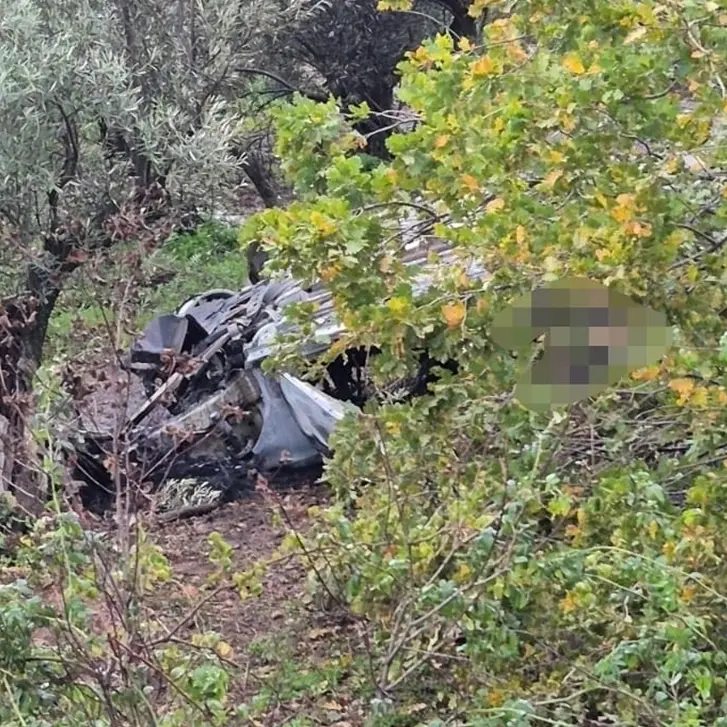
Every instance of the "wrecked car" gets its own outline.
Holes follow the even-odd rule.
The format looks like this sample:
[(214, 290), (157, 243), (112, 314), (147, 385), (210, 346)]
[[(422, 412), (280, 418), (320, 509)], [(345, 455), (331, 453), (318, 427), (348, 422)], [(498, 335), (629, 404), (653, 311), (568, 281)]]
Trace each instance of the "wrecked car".
[[(327, 350), (345, 330), (334, 314), (332, 296), (321, 284), (308, 289), (296, 280), (261, 280), (238, 291), (211, 289), (184, 302), (176, 311), (154, 318), (123, 358), (123, 368), (142, 381), (147, 398), (122, 424), (124, 462), (133, 464), (139, 478), (159, 484), (169, 477), (215, 477), (222, 488), (234, 487), (254, 473), (302, 472), (318, 466), (329, 453), (328, 441), (333, 429), (348, 411), (356, 411), (370, 395), (358, 386), (355, 368), (366, 364), (357, 351), (347, 352), (329, 365), (325, 379), (317, 387), (288, 373), (264, 373), (260, 365), (276, 350), (280, 335), (296, 332), (285, 316), (287, 306), (302, 301), (316, 304), (316, 334), (302, 343), (301, 353), (311, 361)], [(76, 448), (76, 476), (98, 495), (99, 491), (110, 497), (113, 490), (108, 456), (112, 435), (108, 432), (83, 432), (82, 444)], [(414, 292), (419, 295), (430, 287), (435, 267), (452, 263), (454, 253), (444, 244), (427, 245), (419, 242), (405, 252), (404, 263), (419, 266), (414, 277)], [(406, 382), (404, 396), (424, 394), (436, 363), (423, 356), (418, 376)], [(466, 271), (471, 279), (486, 280), (485, 271), (474, 261)]]

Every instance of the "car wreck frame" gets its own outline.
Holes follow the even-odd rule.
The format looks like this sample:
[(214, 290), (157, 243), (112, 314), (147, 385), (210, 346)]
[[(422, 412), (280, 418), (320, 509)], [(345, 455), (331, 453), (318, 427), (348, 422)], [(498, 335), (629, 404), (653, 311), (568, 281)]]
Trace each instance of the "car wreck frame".
[[(297, 302), (315, 303), (315, 336), (300, 342), (301, 355), (312, 362), (329, 348), (346, 329), (335, 317), (332, 295), (322, 284), (309, 287), (291, 279), (281, 281), (261, 280), (237, 292), (217, 289), (206, 291), (184, 302), (177, 311), (154, 318), (121, 361), (125, 369), (143, 382), (148, 399), (124, 421), (121, 431), (126, 461), (133, 463), (145, 479), (160, 485), (166, 478), (192, 475), (215, 468), (228, 472), (226, 487), (252, 473), (274, 473), (306, 470), (318, 466), (329, 453), (329, 438), (347, 412), (357, 412), (367, 395), (354, 392), (347, 379), (371, 352), (347, 351), (326, 369), (334, 385), (316, 387), (288, 373), (264, 373), (260, 365), (280, 349), (280, 336), (298, 332), (286, 318), (286, 308)], [(106, 460), (112, 434), (85, 431), (75, 457), (75, 478), (81, 480), (94, 494), (96, 503), (112, 498), (112, 479)], [(402, 262), (413, 267), (413, 293), (420, 296), (432, 286), (437, 270), (458, 260), (453, 250), (441, 241), (427, 242), (426, 238), (409, 245)], [(408, 397), (426, 392), (435, 363), (424, 355), (417, 375), (404, 389)], [(479, 262), (469, 261), (467, 275), (486, 284), (488, 277)], [(150, 424), (150, 413), (162, 409), (165, 421)]]

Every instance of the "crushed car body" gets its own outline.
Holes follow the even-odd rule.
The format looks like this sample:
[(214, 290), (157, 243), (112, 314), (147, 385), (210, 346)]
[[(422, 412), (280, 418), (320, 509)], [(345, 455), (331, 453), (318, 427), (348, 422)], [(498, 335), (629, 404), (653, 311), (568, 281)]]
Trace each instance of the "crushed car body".
[[(161, 484), (167, 477), (188, 477), (211, 468), (226, 472), (228, 481), (241, 480), (251, 472), (264, 473), (305, 470), (319, 465), (329, 453), (329, 437), (346, 412), (356, 412), (361, 403), (338, 371), (339, 387), (314, 386), (288, 373), (264, 373), (260, 365), (276, 351), (281, 335), (295, 333), (295, 328), (286, 318), (286, 308), (296, 302), (316, 303), (315, 336), (300, 343), (302, 354), (311, 361), (327, 350), (345, 330), (336, 318), (331, 294), (321, 285), (308, 288), (293, 279), (284, 281), (262, 280), (239, 291), (213, 289), (189, 299), (177, 311), (155, 317), (123, 358), (123, 367), (142, 381), (147, 397), (142, 405), (130, 413), (121, 430), (126, 462), (133, 462), (141, 478)], [(77, 451), (76, 478), (95, 488), (110, 490), (112, 480), (105, 461), (114, 433), (85, 431)], [(431, 286), (436, 268), (454, 262), (453, 251), (444, 244), (425, 245), (420, 242), (405, 253), (404, 263), (419, 266), (414, 277), (414, 294), (421, 294)], [(466, 271), (471, 280), (487, 281), (483, 266), (471, 260)], [(427, 390), (420, 379), (408, 387), (412, 396)], [(426, 365), (420, 376), (427, 378)]]

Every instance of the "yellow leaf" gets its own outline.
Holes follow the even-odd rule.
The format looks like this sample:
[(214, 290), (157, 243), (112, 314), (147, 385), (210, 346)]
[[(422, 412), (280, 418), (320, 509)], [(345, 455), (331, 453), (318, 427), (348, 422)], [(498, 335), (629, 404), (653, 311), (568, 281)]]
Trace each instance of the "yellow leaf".
[(396, 183), (398, 179), (398, 176), (397, 171), (392, 168), (390, 168), (386, 170), (386, 176), (389, 181), (393, 184), (397, 184)]
[(615, 208), (612, 210), (611, 215), (618, 221), (624, 223), (632, 219), (636, 210), (635, 197), (631, 194), (619, 194), (616, 200), (617, 204)]
[(671, 157), (664, 165), (664, 171), (669, 174), (673, 174), (677, 172), (679, 168), (680, 164), (680, 160), (676, 157)]
[(472, 570), (470, 566), (466, 563), (461, 563), (458, 568), (454, 578), (455, 582), (461, 585), (468, 582), (472, 574)]
[(488, 213), (493, 213), (501, 210), (505, 207), (505, 203), (504, 199), (500, 198), (495, 198), (486, 205), (485, 210)]
[(568, 592), (565, 597), (561, 600), (560, 604), (561, 610), (565, 613), (571, 613), (576, 610), (578, 604), (575, 596), (572, 592)]
[(459, 327), (463, 322), (465, 315), (465, 305), (459, 301), (451, 304), (443, 305), (441, 309), (443, 315), (449, 328), (451, 329)]
[(332, 361), (339, 355), (345, 352), (349, 348), (348, 341), (344, 338), (340, 338), (332, 344), (328, 350), (328, 354), (332, 356)]
[(473, 18), (478, 18), (484, 13), (487, 8), (487, 6), (491, 4), (492, 0), (475, 0), (469, 7), (468, 11), (468, 15)]
[(647, 34), (648, 30), (645, 26), (639, 26), (628, 34), (624, 40), (624, 44), (627, 45), (634, 43), (642, 38)]
[(516, 63), (521, 63), (525, 62), (529, 58), (527, 53), (520, 44), (508, 44), (507, 49), (508, 56)]
[(631, 374), (631, 378), (638, 381), (653, 381), (658, 378), (659, 374), (659, 366), (650, 366), (652, 367), (642, 368), (635, 371)]
[(527, 232), (526, 228), (522, 225), (518, 225), (515, 232), (515, 236), (517, 244), (525, 244), (527, 237)]
[(543, 181), (543, 186), (547, 187), (552, 189), (558, 180), (563, 175), (563, 171), (560, 169), (554, 169), (547, 175)]
[(327, 267), (321, 270), (320, 275), (321, 279), (325, 282), (329, 282), (335, 278), (340, 272), (340, 266), (335, 264)]
[(423, 65), (431, 63), (432, 59), (431, 55), (427, 49), (423, 46), (419, 46), (417, 50), (413, 52), (411, 56), (413, 60), (418, 62)]
[(479, 189), (479, 184), (477, 180), (471, 175), (465, 173), (460, 179), (461, 184), (471, 192), (477, 192)]
[(562, 114), (560, 118), (560, 122), (563, 128), (567, 132), (572, 132), (576, 125), (576, 122), (573, 116), (569, 114)]
[(395, 318), (399, 318), (405, 315), (409, 309), (409, 301), (407, 298), (399, 297), (393, 297), (388, 301), (387, 306), (389, 310)]
[(678, 404), (683, 404), (688, 400), (695, 387), (695, 384), (693, 380), (686, 378), (677, 378), (669, 381), (669, 388), (673, 391), (679, 394)]
[(412, 0), (378, 0), (377, 8), (380, 12), (393, 11), (406, 11), (411, 10), (413, 4)]
[(463, 36), (459, 40), (458, 44), (461, 51), (468, 52), (472, 49), (471, 43), (468, 38)]
[(692, 394), (690, 398), (690, 405), (696, 407), (706, 407), (708, 404), (708, 391), (706, 387), (702, 386), (697, 386)]
[(587, 71), (588, 74), (595, 74), (599, 73), (603, 71), (603, 69), (599, 64), (595, 63), (594, 63), (590, 65)]
[(568, 54), (563, 60), (562, 64), (566, 70), (575, 75), (579, 75), (585, 73), (585, 68), (580, 58), (575, 54)]
[[(480, 298), (477, 302), (476, 307), (476, 311), (481, 314), (486, 312), (489, 308), (489, 304), (488, 300), (484, 298)], [(725, 394), (725, 398), (727, 401), (727, 394)]]
[(489, 55), (485, 55), (474, 62), (471, 67), (471, 71), (474, 76), (482, 76), (494, 73), (496, 69), (496, 65)]
[(233, 652), (233, 648), (228, 643), (224, 641), (220, 641), (215, 648), (216, 653), (222, 658), (228, 658)]
[(448, 142), (450, 138), (448, 134), (442, 134), (436, 138), (434, 145), (437, 149), (444, 147)]
[(616, 201), (618, 205), (622, 206), (631, 207), (635, 206), (635, 198), (633, 194), (622, 193), (617, 196)]
[(582, 535), (582, 530), (577, 526), (573, 524), (569, 524), (566, 528), (565, 533), (566, 536), (572, 538), (576, 538)]
[(619, 222), (626, 222), (631, 218), (632, 212), (629, 208), (618, 206), (612, 210), (612, 216)]
[(565, 155), (561, 152), (556, 150), (549, 150), (549, 158), (553, 163), (558, 164), (562, 163), (565, 159)]
[(688, 585), (683, 587), (681, 591), (679, 596), (680, 600), (686, 603), (690, 603), (694, 598), (697, 592), (696, 587), (692, 585)]
[(400, 436), (402, 429), (401, 424), (398, 422), (390, 421), (385, 423), (385, 428), (388, 433), (393, 436)]
[(625, 232), (630, 235), (638, 237), (648, 237), (652, 234), (652, 229), (650, 225), (646, 223), (641, 223), (637, 221), (629, 221), (624, 227)]
[(651, 521), (648, 526), (647, 529), (650, 538), (654, 540), (657, 536), (659, 531), (659, 524), (655, 521)]
[(335, 223), (328, 219), (321, 213), (315, 210), (311, 213), (310, 218), (311, 222), (322, 235), (329, 235), (333, 233), (338, 229)]
[(669, 388), (674, 391), (681, 394), (687, 392), (685, 393), (690, 393), (694, 388), (695, 384), (691, 379), (685, 378), (675, 378), (669, 382)]

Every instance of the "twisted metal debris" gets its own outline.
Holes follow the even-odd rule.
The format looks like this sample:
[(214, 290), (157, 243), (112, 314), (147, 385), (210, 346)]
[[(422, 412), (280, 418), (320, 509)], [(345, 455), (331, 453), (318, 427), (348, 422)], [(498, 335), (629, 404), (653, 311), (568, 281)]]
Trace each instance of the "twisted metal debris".
[[(238, 291), (211, 289), (183, 303), (177, 311), (156, 317), (128, 351), (123, 366), (143, 381), (148, 399), (126, 419), (122, 428), (125, 479), (131, 479), (130, 462), (138, 475), (159, 485), (169, 478), (209, 478), (225, 473), (226, 487), (252, 473), (306, 470), (317, 465), (329, 454), (328, 440), (337, 423), (361, 401), (351, 396), (351, 369), (333, 364), (327, 370), (334, 387), (317, 387), (287, 373), (269, 374), (262, 371), (261, 364), (278, 350), (281, 336), (296, 333), (296, 327), (286, 319), (286, 308), (297, 302), (315, 303), (315, 335), (301, 342), (300, 352), (311, 361), (322, 355), (346, 331), (336, 318), (331, 293), (321, 285), (308, 287), (292, 278), (281, 282), (261, 281)], [(121, 462), (109, 460), (112, 433), (83, 432), (83, 444), (78, 450), (76, 477), (94, 489), (110, 493)], [(431, 287), (437, 269), (459, 261), (452, 250), (440, 241), (433, 244), (420, 240), (405, 253), (404, 263), (415, 267), (414, 293), (419, 296)], [(487, 276), (480, 264), (470, 260), (467, 270), (468, 277), (486, 284)], [(423, 360), (420, 380), (408, 385), (408, 394), (417, 395), (416, 384), (429, 375), (429, 362)], [(150, 414), (162, 408), (166, 417), (162, 424), (149, 424)]]

